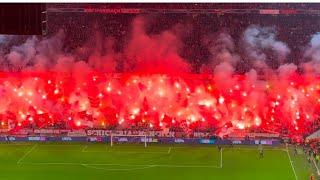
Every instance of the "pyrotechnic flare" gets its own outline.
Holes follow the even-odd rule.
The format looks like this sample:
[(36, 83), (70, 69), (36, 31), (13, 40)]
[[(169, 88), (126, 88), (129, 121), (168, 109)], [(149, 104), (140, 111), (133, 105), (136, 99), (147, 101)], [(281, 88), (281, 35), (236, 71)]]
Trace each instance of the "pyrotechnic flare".
[[(275, 29), (256, 26), (250, 26), (243, 34), (242, 42), (244, 51), (253, 68), (244, 74), (237, 74), (236, 64), (242, 63), (242, 57), (236, 53), (235, 43), (229, 34), (223, 33), (216, 37), (208, 36), (209, 40), (203, 41), (210, 53), (209, 64), (201, 66), (202, 74), (186, 74), (191, 72), (191, 66), (179, 53), (183, 43), (177, 34), (177, 30), (167, 30), (154, 35), (150, 35), (146, 33), (144, 17), (137, 17), (132, 24), (132, 36), (125, 45), (124, 49), (120, 52), (114, 50), (114, 39), (108, 37), (104, 45), (99, 44), (92, 48), (92, 53), (86, 60), (80, 59), (75, 55), (67, 54), (62, 50), (64, 34), (60, 32), (54, 37), (43, 40), (32, 37), (20, 46), (15, 46), (1, 59), (0, 90), (0, 113), (1, 127), (19, 128), (26, 127), (36, 127), (43, 128), (57, 125), (69, 128), (91, 128), (95, 127), (108, 128), (130, 128), (135, 125), (146, 129), (181, 128), (187, 132), (191, 129), (196, 130), (204, 130), (211, 129), (214, 133), (221, 134), (229, 133), (232, 129), (251, 130), (258, 129), (262, 131), (275, 132), (283, 132), (302, 135), (311, 130), (311, 124), (318, 119), (318, 115), (320, 111), (320, 80), (317, 75), (319, 64), (318, 58), (319, 50), (318, 35), (314, 36), (305, 54), (305, 58), (311, 58), (310, 62), (302, 64), (305, 73), (297, 73), (297, 66), (292, 64), (283, 64), (284, 60), (290, 51), (286, 44), (277, 40)], [(278, 67), (268, 67), (268, 56), (264, 50), (271, 51), (276, 57)], [(116, 74), (119, 65), (128, 73)], [(256, 70), (263, 70), (263, 78)]]

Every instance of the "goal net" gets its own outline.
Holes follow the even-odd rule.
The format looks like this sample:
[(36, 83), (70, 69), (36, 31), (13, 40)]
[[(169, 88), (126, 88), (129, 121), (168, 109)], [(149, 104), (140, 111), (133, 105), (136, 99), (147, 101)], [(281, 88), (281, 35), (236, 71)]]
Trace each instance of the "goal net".
[(147, 135), (125, 135), (111, 134), (110, 139), (110, 145), (113, 146), (116, 144), (143, 144), (145, 148), (146, 146), (147, 148), (147, 142), (148, 140)]

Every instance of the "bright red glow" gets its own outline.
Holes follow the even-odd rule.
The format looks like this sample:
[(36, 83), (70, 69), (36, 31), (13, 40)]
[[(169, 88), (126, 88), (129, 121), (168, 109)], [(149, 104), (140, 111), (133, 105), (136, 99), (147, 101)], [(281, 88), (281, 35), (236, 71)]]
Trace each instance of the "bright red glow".
[(292, 133), (303, 135), (310, 131), (311, 126), (318, 118), (320, 111), (320, 79), (316, 77), (305, 76), (294, 73), (289, 75), (285, 78), (274, 77), (267, 80), (254, 80), (246, 75), (232, 76), (222, 82), (213, 76), (204, 74), (190, 75), (132, 74), (106, 74), (92, 73), (78, 79), (71, 74), (47, 73), (1, 73), (0, 78), (0, 95), (2, 99), (0, 103), (0, 115), (1, 125), (10, 124), (9, 128), (13, 129), (18, 126), (25, 126), (33, 124), (41, 128), (51, 126), (56, 123), (65, 123), (68, 128), (82, 127), (86, 128), (120, 126), (124, 128), (129, 128), (133, 126), (139, 126), (147, 128), (160, 129), (171, 127), (180, 127), (187, 131), (189, 129), (216, 129), (217, 134), (221, 128), (239, 129), (243, 130), (255, 128), (265, 131), (280, 132), (284, 129)]

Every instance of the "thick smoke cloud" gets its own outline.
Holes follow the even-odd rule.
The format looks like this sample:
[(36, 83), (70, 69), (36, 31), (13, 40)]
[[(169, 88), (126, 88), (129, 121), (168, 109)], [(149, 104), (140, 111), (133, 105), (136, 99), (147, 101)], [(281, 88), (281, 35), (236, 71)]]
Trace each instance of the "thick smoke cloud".
[(266, 68), (268, 65), (271, 56), (274, 57), (274, 61), (279, 65), (283, 63), (287, 56), (290, 52), (290, 50), (284, 42), (277, 40), (277, 34), (275, 29), (271, 27), (262, 27), (253, 25), (249, 27), (244, 31), (243, 38), (243, 47), (245, 51), (248, 58), (253, 61), (254, 66), (261, 68)]
[(5, 64), (2, 68), (3, 70), (12, 71), (38, 71), (51, 70), (51, 68), (57, 64), (57, 61), (60, 56), (65, 56), (62, 52), (63, 41), (64, 37), (64, 33), (61, 31), (54, 36), (44, 40), (40, 40), (35, 36), (28, 38), (23, 44), (14, 46), (11, 48), (9, 53), (4, 56), (2, 64)]
[(124, 51), (124, 55), (126, 58), (125, 65), (125, 69), (129, 71), (147, 72), (160, 73), (170, 73), (189, 72), (190, 68), (189, 64), (178, 54), (180, 50), (182, 45), (181, 40), (178, 35), (177, 36), (173, 30), (167, 30), (155, 35), (148, 35), (146, 32), (146, 22), (143, 17), (139, 17), (134, 19), (132, 24), (133, 28), (131, 38), (128, 43)]
[[(9, 53), (4, 56), (1, 69), (8, 71), (46, 71), (51, 70), (64, 72), (72, 69), (73, 65), (81, 61), (93, 70), (103, 72), (115, 72), (121, 62), (123, 66), (123, 71), (130, 72), (172, 73), (189, 72), (191, 68), (187, 61), (181, 57), (179, 51), (181, 50), (182, 44), (179, 33), (182, 27), (177, 25), (170, 30), (166, 30), (157, 34), (150, 35), (146, 33), (146, 19), (142, 17), (136, 17), (132, 23), (132, 31), (129, 39), (120, 52), (115, 52), (114, 47), (116, 39), (109, 37), (104, 38), (98, 35), (94, 37), (94, 42), (79, 48), (80, 53), (72, 54), (64, 52), (63, 45), (65, 34), (61, 31), (52, 37), (41, 40), (34, 36), (27, 39), (23, 44), (12, 47)], [(90, 54), (84, 59), (77, 54), (86, 54)]]
[[(63, 72), (71, 70), (73, 65), (81, 61), (90, 69), (102, 72), (114, 72), (118, 71), (120, 66), (121, 71), (128, 72), (172, 73), (187, 72), (191, 72), (191, 65), (188, 60), (182, 58), (181, 53), (183, 45), (180, 34), (183, 26), (176, 25), (171, 29), (166, 30), (156, 34), (147, 34), (146, 27), (147, 20), (143, 17), (137, 17), (132, 22), (131, 26), (132, 31), (128, 40), (120, 51), (115, 51), (116, 38), (108, 37), (103, 37), (97, 33), (92, 43), (78, 48), (78, 52), (72, 53), (63, 51), (65, 35), (62, 31), (51, 37), (40, 40), (36, 37), (29, 37), (23, 44), (12, 46), (9, 52), (1, 57), (1, 69), (5, 71), (46, 71), (50, 70)], [(201, 68), (202, 72), (213, 72), (216, 66), (222, 63), (228, 63), (234, 68), (240, 63), (245, 62), (241, 59), (249, 59), (252, 64), (252, 68), (273, 69), (277, 68), (283, 64), (290, 51), (285, 43), (277, 40), (277, 33), (275, 28), (252, 25), (244, 31), (241, 42), (235, 42), (229, 34), (225, 32), (217, 34), (204, 35), (203, 40), (203, 44), (208, 50), (210, 54), (207, 64), (203, 64)], [(309, 46), (304, 55), (307, 58), (311, 58), (313, 62), (319, 61), (319, 34), (313, 36)], [(238, 54), (236, 48), (239, 44), (246, 54)], [(11, 37), (1, 36), (0, 43)], [(276, 64), (275, 68), (271, 64)]]
[(306, 50), (304, 54), (305, 59), (306, 58), (310, 58), (313, 61), (318, 63), (319, 61), (320, 63), (320, 33), (316, 33), (318, 34), (313, 35), (307, 49)]
[(206, 71), (213, 72), (214, 68), (219, 64), (221, 63), (225, 63), (229, 64), (234, 67), (240, 61), (240, 57), (235, 51), (235, 46), (234, 42), (232, 38), (229, 34), (225, 33), (221, 33), (218, 35), (213, 35), (207, 36), (204, 38), (204, 42), (205, 46), (209, 49), (210, 55), (209, 63), (202, 66), (202, 71)]
[(320, 33), (317, 33), (312, 36), (310, 41), (304, 52), (303, 57), (304, 57), (304, 61), (301, 65), (305, 72), (308, 73), (314, 73), (319, 74), (320, 72)]

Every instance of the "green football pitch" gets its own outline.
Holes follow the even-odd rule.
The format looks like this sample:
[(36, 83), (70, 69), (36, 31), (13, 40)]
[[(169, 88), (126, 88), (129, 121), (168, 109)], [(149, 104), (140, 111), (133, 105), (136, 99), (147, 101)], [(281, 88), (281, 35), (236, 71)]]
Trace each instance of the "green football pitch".
[(229, 180), (233, 179), (242, 180), (307, 180), (312, 172), (314, 172), (315, 164), (309, 164), (306, 160), (303, 153), (294, 156), (293, 149), (289, 147), (288, 149), (283, 146), (275, 147), (264, 147), (265, 157), (260, 159), (258, 153), (257, 146), (238, 146), (230, 147), (224, 146), (221, 152), (215, 145), (161, 145), (149, 144), (147, 148), (139, 144), (132, 145), (128, 144), (116, 145), (111, 148), (109, 144), (77, 143), (0, 143), (0, 180), (97, 180), (101, 179), (116, 180), (195, 180)]

